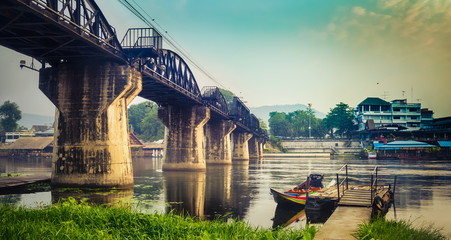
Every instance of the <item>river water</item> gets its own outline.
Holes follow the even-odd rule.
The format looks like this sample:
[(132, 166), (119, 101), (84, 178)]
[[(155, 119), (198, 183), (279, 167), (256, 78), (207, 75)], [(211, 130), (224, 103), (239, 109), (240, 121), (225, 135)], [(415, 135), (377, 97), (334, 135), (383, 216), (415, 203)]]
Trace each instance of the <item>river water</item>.
[[(135, 183), (134, 189), (103, 192), (97, 190), (85, 191), (65, 189), (61, 190), (42, 189), (34, 193), (1, 195), (0, 199), (13, 203), (33, 207), (51, 203), (70, 196), (87, 199), (92, 202), (107, 203), (120, 201), (125, 202), (133, 202), (138, 209), (149, 212), (157, 211), (162, 212), (174, 211), (180, 213), (188, 213), (203, 219), (226, 218), (238, 218), (248, 222), (252, 225), (271, 228), (274, 222), (287, 220), (292, 216), (281, 216), (285, 212), (278, 210), (278, 214), (275, 218), (277, 204), (273, 201), (269, 191), (270, 187), (280, 190), (286, 190), (304, 181), (309, 174), (314, 173), (324, 174), (326, 182), (336, 178), (335, 172), (347, 163), (351, 184), (369, 184), (370, 174), (375, 166), (379, 166), (379, 184), (393, 184), (394, 176), (398, 176), (395, 192), (395, 202), (386, 217), (392, 219), (407, 219), (420, 226), (433, 225), (438, 228), (443, 228), (444, 233), (451, 236), (451, 218), (447, 215), (451, 214), (451, 160), (410, 161), (394, 160), (369, 160), (343, 159), (339, 160), (304, 158), (265, 157), (259, 160), (251, 160), (249, 164), (234, 164), (230, 166), (208, 166), (206, 172), (161, 172), (162, 160), (158, 158), (134, 158), (133, 163)], [(51, 169), (51, 160), (47, 158), (0, 158), (0, 172), (23, 173), (42, 173)], [(304, 227), (307, 221), (302, 212), (298, 212), (300, 219), (289, 226), (295, 228)]]

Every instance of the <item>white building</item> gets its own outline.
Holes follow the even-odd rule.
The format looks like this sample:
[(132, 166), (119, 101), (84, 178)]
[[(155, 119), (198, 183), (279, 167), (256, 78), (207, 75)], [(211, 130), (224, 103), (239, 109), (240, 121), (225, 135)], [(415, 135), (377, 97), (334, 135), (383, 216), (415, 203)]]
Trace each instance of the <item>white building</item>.
[(422, 122), (421, 103), (407, 103), (406, 99), (393, 100), (392, 102), (388, 102), (382, 99), (369, 97), (367, 98), (358, 105), (355, 113), (359, 131), (365, 130), (367, 125), (374, 124), (372, 127), (377, 128), (391, 126), (401, 126), (406, 128), (411, 131), (414, 130), (419, 130)]

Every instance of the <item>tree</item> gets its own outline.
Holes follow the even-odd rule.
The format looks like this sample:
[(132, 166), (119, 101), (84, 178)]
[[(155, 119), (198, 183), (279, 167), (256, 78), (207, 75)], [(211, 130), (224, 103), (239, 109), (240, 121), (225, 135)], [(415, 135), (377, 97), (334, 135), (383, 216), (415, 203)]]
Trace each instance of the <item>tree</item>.
[(8, 132), (15, 131), (18, 127), (17, 120), (18, 122), (21, 118), (21, 112), (17, 104), (8, 100), (7, 102), (6, 100), (2, 106), (0, 106), (0, 116), (1, 120), (0, 123), (4, 131)]
[(299, 110), (289, 113), (271, 112), (269, 122), (270, 131), (273, 136), (290, 137), (309, 137), (309, 123), (310, 121), (311, 132), (311, 136), (320, 138), (324, 137), (327, 130), (323, 125), (322, 120), (315, 117), (314, 115), (314, 111), (304, 110)]
[(146, 141), (154, 141), (158, 140), (163, 139), (164, 135), (164, 126), (158, 119), (158, 106), (154, 103), (149, 101), (138, 104), (132, 105), (128, 108), (128, 117), (129, 123), (132, 127), (135, 133), (141, 140)]
[(135, 134), (139, 135), (142, 134), (141, 126), (140, 125), (142, 121), (146, 116), (146, 115), (150, 113), (153, 108), (153, 103), (149, 102), (143, 102), (143, 103), (131, 105), (128, 109), (128, 119), (129, 125), (131, 125)]
[(220, 88), (219, 89), (219, 90), (224, 97), (226, 102), (228, 106), (228, 109), (231, 110), (231, 107), (233, 103), (233, 99), (235, 95), (235, 94), (230, 91)]
[(144, 141), (154, 141), (159, 140), (164, 138), (164, 131), (165, 127), (164, 126), (158, 119), (158, 112), (157, 110), (153, 111), (153, 108), (150, 113), (146, 114), (145, 118), (141, 121), (140, 126), (140, 128), (142, 132), (139, 136)]
[(342, 102), (338, 103), (335, 108), (331, 109), (324, 120), (327, 127), (331, 132), (331, 136), (332, 138), (334, 133), (332, 129), (336, 128), (338, 129), (334, 132), (342, 136), (349, 135), (352, 130), (353, 130), (354, 126), (352, 121), (354, 118), (352, 108), (351, 108), (346, 104)]
[(293, 129), (286, 113), (275, 112), (271, 112), (270, 115), (270, 119), (268, 120), (271, 134), (273, 136), (291, 137), (292, 135), (292, 129)]

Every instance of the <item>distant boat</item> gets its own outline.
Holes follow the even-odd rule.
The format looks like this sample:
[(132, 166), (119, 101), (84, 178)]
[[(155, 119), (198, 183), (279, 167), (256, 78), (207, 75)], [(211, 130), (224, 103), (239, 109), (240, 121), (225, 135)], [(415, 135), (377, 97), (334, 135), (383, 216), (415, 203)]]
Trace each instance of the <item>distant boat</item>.
[(376, 159), (377, 157), (377, 153), (374, 151), (370, 151), (372, 152), (368, 152), (368, 159)]

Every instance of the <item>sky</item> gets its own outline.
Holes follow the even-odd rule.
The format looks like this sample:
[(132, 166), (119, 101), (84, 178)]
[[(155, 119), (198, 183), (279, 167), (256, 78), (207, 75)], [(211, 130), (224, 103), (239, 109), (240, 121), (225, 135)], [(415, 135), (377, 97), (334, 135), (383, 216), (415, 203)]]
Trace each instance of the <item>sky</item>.
[[(326, 113), (337, 104), (343, 102), (354, 108), (367, 97), (379, 97), (389, 101), (396, 99), (406, 99), (410, 102), (420, 102), (423, 108), (433, 109), (435, 117), (451, 116), (451, 1), (447, 0), (276, 0), (230, 0), (226, 1), (196, 0), (128, 0), (138, 3), (189, 55), (196, 62), (216, 80), (211, 80), (188, 61), (200, 87), (218, 85), (231, 91), (244, 100), (248, 106), (255, 107), (267, 105), (302, 104), (312, 103), (312, 107), (318, 111)], [(30, 64), (31, 58), (0, 47), (0, 103), (9, 100), (18, 103), (23, 112), (46, 115), (54, 115), (54, 108), (38, 88), (38, 76), (36, 72), (19, 68), (19, 59), (26, 59)], [(133, 27), (148, 27), (116, 0), (96, 0), (109, 23), (116, 29), (120, 41), (127, 29)], [(164, 48), (172, 49), (167, 43)]]

